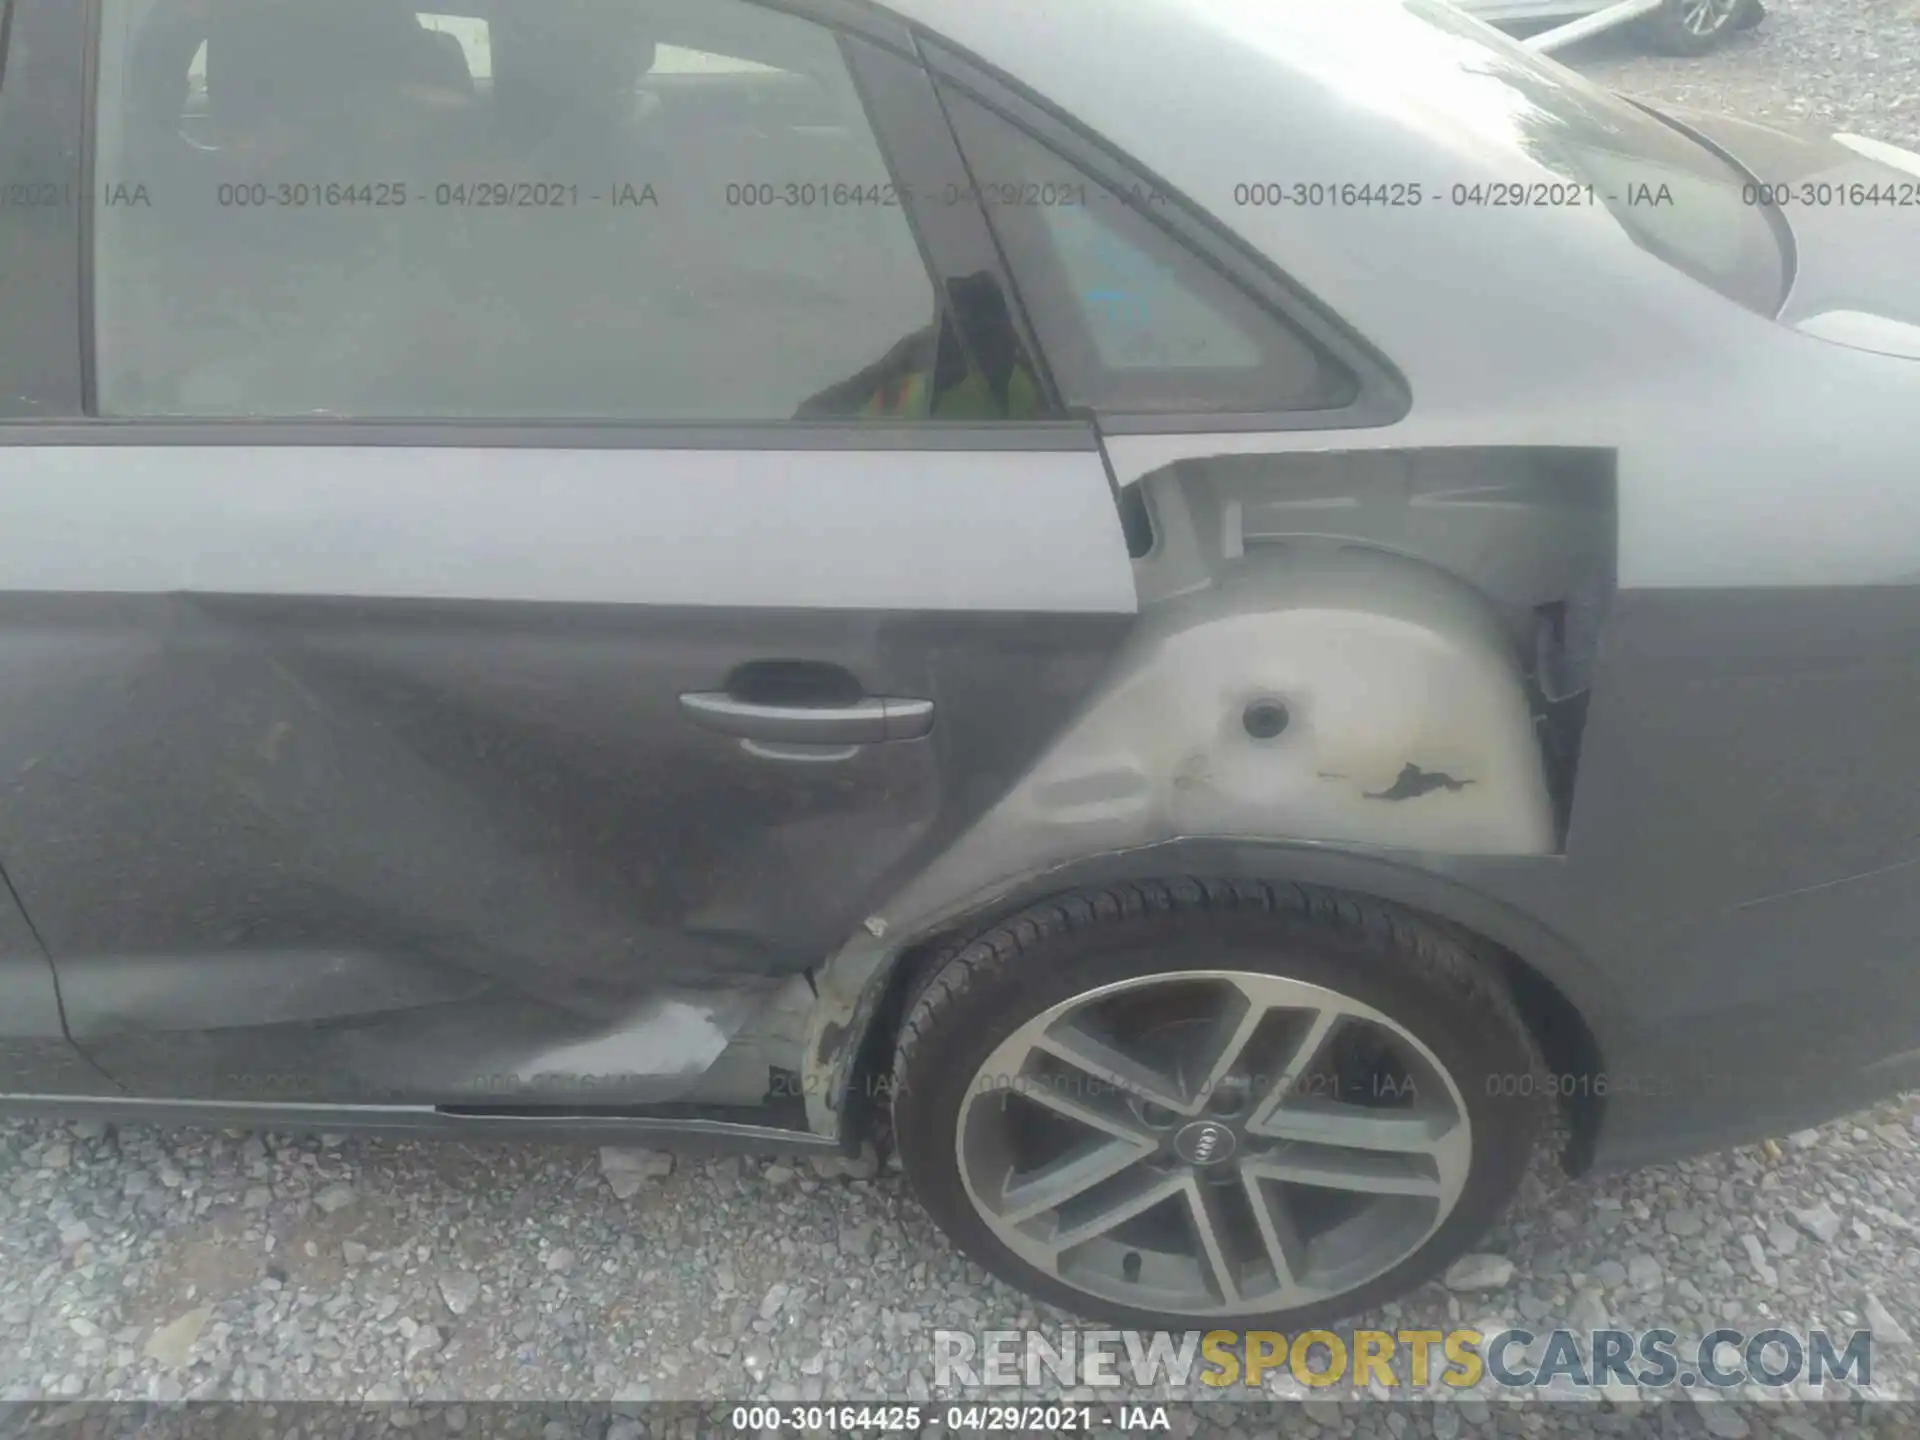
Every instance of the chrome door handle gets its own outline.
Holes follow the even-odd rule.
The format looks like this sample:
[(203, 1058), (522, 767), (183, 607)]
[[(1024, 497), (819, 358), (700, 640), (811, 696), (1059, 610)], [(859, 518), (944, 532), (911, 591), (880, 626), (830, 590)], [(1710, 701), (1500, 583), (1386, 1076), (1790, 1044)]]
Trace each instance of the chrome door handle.
[(723, 692), (694, 692), (680, 695), (681, 709), (698, 724), (742, 739), (805, 744), (865, 744), (925, 737), (932, 728), (934, 705), (929, 700), (894, 698), (867, 698), (845, 705), (818, 706), (769, 704), (743, 700)]

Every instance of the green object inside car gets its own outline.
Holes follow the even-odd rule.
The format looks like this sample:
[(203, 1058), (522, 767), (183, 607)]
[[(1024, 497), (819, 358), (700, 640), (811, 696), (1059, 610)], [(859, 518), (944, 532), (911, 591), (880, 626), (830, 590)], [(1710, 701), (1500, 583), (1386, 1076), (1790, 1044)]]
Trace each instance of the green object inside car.
[(863, 419), (1015, 420), (1041, 418), (1044, 408), (1037, 383), (1025, 365), (1018, 365), (1009, 373), (1004, 400), (996, 394), (985, 376), (979, 370), (970, 370), (930, 400), (932, 373), (921, 369), (883, 384), (860, 413)]

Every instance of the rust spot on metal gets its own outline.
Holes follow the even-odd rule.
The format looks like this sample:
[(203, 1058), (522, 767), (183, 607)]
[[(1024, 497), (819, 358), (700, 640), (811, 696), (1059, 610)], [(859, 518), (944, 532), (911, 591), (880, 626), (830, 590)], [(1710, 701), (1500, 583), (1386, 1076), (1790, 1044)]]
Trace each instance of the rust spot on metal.
[(840, 1049), (847, 1034), (847, 1027), (836, 1022), (830, 1022), (823, 1026), (819, 1042), (815, 1054), (815, 1065), (827, 1065), (831, 1059)]
[(1427, 772), (1410, 762), (1404, 766), (1391, 787), (1381, 792), (1363, 792), (1363, 798), (1390, 801), (1401, 801), (1419, 797), (1440, 789), (1455, 793), (1474, 783), (1471, 779), (1458, 780), (1442, 772)]

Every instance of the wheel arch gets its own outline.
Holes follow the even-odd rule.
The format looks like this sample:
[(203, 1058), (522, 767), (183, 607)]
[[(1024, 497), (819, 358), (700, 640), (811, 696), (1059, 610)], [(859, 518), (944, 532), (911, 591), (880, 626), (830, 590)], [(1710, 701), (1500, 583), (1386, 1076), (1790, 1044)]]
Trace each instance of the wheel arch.
[(1587, 1169), (1605, 1114), (1605, 1100), (1579, 1079), (1602, 1074), (1602, 1048), (1591, 1019), (1603, 1006), (1601, 979), (1574, 946), (1534, 917), (1457, 881), (1384, 854), (1365, 854), (1307, 845), (1237, 840), (1183, 839), (1079, 860), (958, 905), (904, 936), (871, 937), (891, 943), (853, 946), (823, 966), (804, 1077), (812, 1126), (855, 1146), (885, 1128), (895, 1035), (922, 982), (968, 941), (1028, 908), (1077, 891), (1144, 880), (1172, 884), (1248, 881), (1293, 885), (1386, 901), (1460, 933), (1475, 949), (1492, 954), (1554, 1076), (1573, 1078), (1564, 1097), (1561, 1163), (1573, 1175)]

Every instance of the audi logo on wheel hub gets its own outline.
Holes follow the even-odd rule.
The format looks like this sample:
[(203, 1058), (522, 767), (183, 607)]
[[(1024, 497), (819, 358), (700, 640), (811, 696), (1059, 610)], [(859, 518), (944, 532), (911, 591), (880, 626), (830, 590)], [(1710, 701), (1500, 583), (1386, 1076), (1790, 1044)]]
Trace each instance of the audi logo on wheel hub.
[(1174, 1147), (1181, 1159), (1191, 1164), (1204, 1166), (1219, 1163), (1232, 1155), (1237, 1143), (1233, 1129), (1213, 1121), (1204, 1120), (1194, 1122), (1182, 1128), (1175, 1137)]

